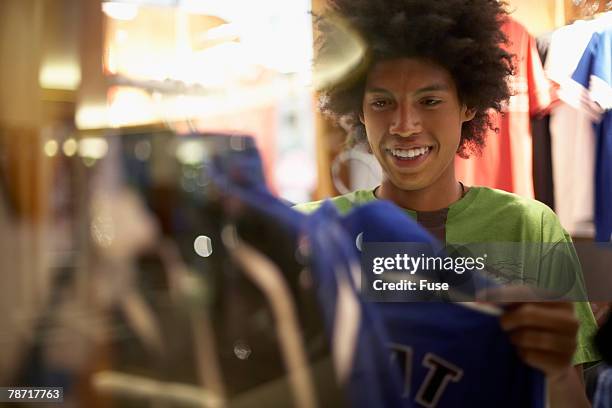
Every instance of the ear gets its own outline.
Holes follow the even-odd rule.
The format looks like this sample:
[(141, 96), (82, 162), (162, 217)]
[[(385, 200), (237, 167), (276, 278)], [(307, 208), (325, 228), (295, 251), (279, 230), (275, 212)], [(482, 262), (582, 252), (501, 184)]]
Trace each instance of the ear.
[(364, 117), (363, 112), (364, 111), (360, 111), (358, 117), (359, 115), (359, 119), (362, 124), (365, 125)]
[(477, 110), (474, 108), (468, 108), (468, 107), (464, 105), (462, 109), (462, 118), (463, 122), (466, 122), (471, 120), (475, 117)]

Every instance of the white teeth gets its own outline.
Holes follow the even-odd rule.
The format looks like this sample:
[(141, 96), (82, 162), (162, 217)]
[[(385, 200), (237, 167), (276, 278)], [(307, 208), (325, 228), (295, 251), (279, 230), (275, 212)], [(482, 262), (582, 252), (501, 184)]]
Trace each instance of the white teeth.
[(406, 150), (402, 149), (395, 149), (391, 150), (391, 152), (394, 156), (402, 158), (413, 158), (424, 154), (428, 152), (430, 148), (428, 147), (422, 147), (418, 148), (415, 148)]

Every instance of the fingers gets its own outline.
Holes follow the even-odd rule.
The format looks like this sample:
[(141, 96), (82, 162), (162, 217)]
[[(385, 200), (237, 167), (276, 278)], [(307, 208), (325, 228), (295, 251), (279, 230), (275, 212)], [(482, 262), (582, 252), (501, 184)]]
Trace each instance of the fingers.
[(538, 331), (534, 331), (530, 329), (523, 329), (512, 332), (510, 335), (511, 342), (519, 349), (536, 353), (541, 352), (549, 352), (561, 355), (572, 355), (575, 349), (577, 344), (575, 336), (571, 335), (560, 335), (557, 333)]
[(545, 373), (551, 379), (557, 378), (566, 374), (571, 364), (571, 358), (568, 360), (566, 356), (534, 350), (526, 350), (518, 349), (518, 353), (521, 359), (528, 365), (538, 369)]
[(565, 373), (570, 365), (577, 345), (576, 336), (579, 327), (579, 323), (574, 314), (573, 304), (566, 302), (537, 302), (512, 304), (501, 317), (500, 320), (502, 327), (509, 335), (511, 343), (515, 345), (518, 353), (524, 362), (543, 371), (551, 377)]
[(573, 304), (566, 302), (541, 302), (537, 303), (523, 303), (511, 305), (507, 311), (501, 316), (500, 321), (503, 328), (507, 331), (528, 327), (543, 330), (547, 330), (561, 334), (575, 334), (579, 328), (579, 323), (574, 313)]
[(553, 292), (542, 288), (538, 288), (526, 285), (513, 285), (509, 286), (503, 286), (484, 289), (477, 294), (477, 301), (494, 302), (498, 304), (509, 304), (513, 302), (523, 302), (549, 300), (559, 300), (559, 297)]

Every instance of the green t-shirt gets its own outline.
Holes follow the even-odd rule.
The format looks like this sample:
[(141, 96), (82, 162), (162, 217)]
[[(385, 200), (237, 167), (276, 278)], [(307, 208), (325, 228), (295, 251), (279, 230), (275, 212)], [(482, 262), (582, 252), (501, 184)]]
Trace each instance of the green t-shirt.
[[(542, 203), (499, 190), (483, 187), (471, 187), (462, 199), (452, 204), (449, 208), (445, 225), (446, 233), (446, 243), (450, 245), (465, 245), (471, 251), (487, 251), (491, 264), (499, 266), (495, 270), (500, 271), (496, 279), (513, 283), (512, 277), (520, 277), (522, 282), (533, 283), (538, 286), (558, 289), (567, 286), (567, 273), (558, 273), (559, 270), (571, 271), (572, 278), (569, 291), (574, 299), (584, 297), (584, 286), (580, 264), (570, 237), (562, 227), (553, 211)], [(577, 352), (574, 357), (575, 365), (599, 360), (599, 356), (592, 344), (591, 340), (597, 329), (596, 322), (588, 302), (575, 302), (576, 313), (580, 323)], [(373, 190), (360, 190), (330, 199), (340, 213), (345, 214), (355, 207), (376, 200)], [(315, 211), (324, 201), (297, 204), (296, 209), (305, 212)], [(404, 210), (416, 220), (416, 211)]]

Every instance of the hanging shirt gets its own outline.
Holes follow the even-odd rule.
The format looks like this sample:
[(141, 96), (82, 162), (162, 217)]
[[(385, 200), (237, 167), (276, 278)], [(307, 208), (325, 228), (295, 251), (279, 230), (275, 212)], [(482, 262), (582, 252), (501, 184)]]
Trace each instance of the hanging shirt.
[(515, 55), (515, 75), (509, 78), (512, 95), (503, 110), (503, 114), (492, 113), (491, 120), (494, 126), (499, 132), (487, 131), (486, 143), (481, 155), (474, 155), (468, 159), (456, 158), (455, 163), (456, 177), (467, 185), (478, 185), (501, 189), (509, 192), (513, 192), (526, 197), (534, 198), (534, 191), (532, 173), (532, 147), (530, 123), (530, 115), (535, 115), (546, 110), (553, 101), (554, 97), (553, 87), (545, 75), (534, 39), (521, 24), (510, 18), (501, 26), (510, 43), (505, 47), (508, 52)]
[[(531, 118), (533, 154), (533, 177), (535, 198), (548, 206), (554, 210), (554, 197), (552, 159), (551, 146), (550, 123), (550, 115), (547, 114), (541, 117), (535, 117)], [(537, 37), (536, 42), (539, 54), (543, 63), (545, 63), (552, 38), (553, 31)]]
[(594, 128), (596, 139), (595, 181), (595, 210), (596, 240), (602, 242), (612, 241), (612, 28), (608, 28), (593, 35), (572, 77), (574, 86), (572, 96), (575, 104), (591, 118)]
[(573, 97), (571, 77), (593, 33), (612, 23), (612, 12), (598, 19), (590, 21), (579, 21), (556, 30), (553, 34), (545, 65), (545, 70), (550, 79), (560, 85), (559, 97), (562, 102), (552, 108), (550, 116), (551, 145), (555, 205), (555, 210), (564, 228), (573, 236), (590, 237), (594, 236), (594, 194), (595, 162), (595, 136), (588, 113), (579, 109), (578, 99)]

